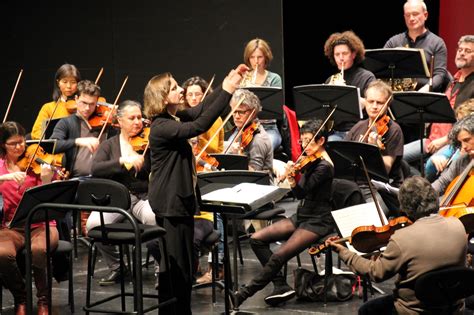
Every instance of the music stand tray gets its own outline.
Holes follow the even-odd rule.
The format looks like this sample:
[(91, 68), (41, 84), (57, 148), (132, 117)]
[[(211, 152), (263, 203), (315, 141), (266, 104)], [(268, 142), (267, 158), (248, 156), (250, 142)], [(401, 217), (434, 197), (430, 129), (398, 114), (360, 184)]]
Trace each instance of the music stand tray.
[[(70, 180), (66, 181), (59, 181), (30, 188), (26, 190), (17, 208), (11, 221), (8, 225), (9, 228), (23, 227), (30, 210), (37, 205), (43, 203), (56, 203), (73, 204), (75, 197), (77, 188), (79, 184), (79, 180)], [(34, 222), (44, 221), (44, 212), (39, 211), (31, 221)], [(65, 211), (60, 213), (65, 214)]]
[(324, 120), (333, 108), (337, 105), (337, 109), (334, 113), (333, 118), (335, 124), (346, 121), (357, 121), (363, 118), (362, 113), (359, 103), (359, 88), (352, 86), (344, 86), (320, 84), (296, 86), (293, 89), (295, 108), (298, 119), (303, 120), (318, 118)]
[(367, 49), (365, 52), (365, 59), (363, 63), (363, 67), (370, 71), (378, 78), (405, 78), (425, 78), (430, 76), (425, 55), (423, 49), (409, 48), (383, 48), (379, 49)]
[(361, 164), (360, 157), (363, 158), (368, 169), (367, 170), (371, 178), (377, 179), (384, 182), (388, 182), (389, 180), (382, 157), (380, 150), (377, 146), (365, 143), (352, 141), (334, 141), (326, 143), (326, 150), (334, 163), (335, 177), (342, 178), (359, 182), (366, 182), (367, 180)]
[(243, 88), (255, 93), (259, 99), (262, 106), (262, 111), (258, 115), (259, 118), (264, 119), (276, 119), (281, 120), (283, 116), (283, 109), (282, 107), (284, 102), (283, 97), (283, 91), (281, 87), (247, 87)]
[(210, 153), (212, 154), (208, 154), (213, 157), (219, 162), (218, 169), (223, 170), (248, 170), (248, 157), (244, 155), (234, 154), (226, 154)]

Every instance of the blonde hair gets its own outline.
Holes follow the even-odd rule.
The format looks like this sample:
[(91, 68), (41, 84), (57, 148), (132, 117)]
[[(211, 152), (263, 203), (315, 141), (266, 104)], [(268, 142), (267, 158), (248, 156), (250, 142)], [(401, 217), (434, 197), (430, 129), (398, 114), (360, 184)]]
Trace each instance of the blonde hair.
[(170, 91), (171, 83), (171, 73), (167, 72), (155, 76), (151, 79), (150, 79), (145, 88), (144, 93), (144, 112), (147, 118), (152, 118), (162, 113), (166, 110), (166, 106), (165, 102), (168, 95)]
[(244, 63), (249, 67), (251, 67), (250, 61), (250, 57), (253, 52), (257, 49), (261, 50), (265, 58), (265, 65), (267, 68), (273, 59), (273, 55), (270, 46), (267, 41), (263, 40), (264, 39), (255, 38), (248, 42), (244, 50), (243, 59), (244, 57)]
[(474, 113), (474, 97), (463, 102), (455, 108), (455, 115), (456, 117), (461, 116), (461, 118), (463, 118)]

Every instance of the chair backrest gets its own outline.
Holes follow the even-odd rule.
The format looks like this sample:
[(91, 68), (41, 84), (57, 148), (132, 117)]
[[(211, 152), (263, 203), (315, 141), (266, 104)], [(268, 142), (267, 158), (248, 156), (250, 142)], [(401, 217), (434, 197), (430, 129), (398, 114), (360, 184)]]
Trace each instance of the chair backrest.
[(332, 200), (333, 210), (336, 210), (360, 204), (365, 203), (365, 200), (361, 191), (358, 185), (354, 182), (349, 180), (336, 178), (333, 181), (331, 189), (332, 189)]
[(80, 182), (79, 186), (77, 190), (76, 201), (77, 204), (110, 207), (115, 207), (127, 210), (130, 208), (131, 202), (129, 190), (122, 184), (113, 180), (97, 178), (92, 178)]
[(422, 275), (416, 280), (415, 287), (415, 295), (428, 309), (445, 308), (451, 308), (455, 302), (466, 297), (474, 294), (474, 269), (468, 268), (461, 266), (454, 266), (428, 272)]

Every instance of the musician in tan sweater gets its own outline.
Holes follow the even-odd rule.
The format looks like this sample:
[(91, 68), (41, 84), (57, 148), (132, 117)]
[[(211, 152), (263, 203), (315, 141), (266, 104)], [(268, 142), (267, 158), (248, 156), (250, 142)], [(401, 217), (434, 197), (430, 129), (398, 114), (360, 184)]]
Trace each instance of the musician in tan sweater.
[[(418, 314), (426, 311), (421, 303), (415, 296), (414, 288), (415, 280), (421, 275), (429, 271), (450, 266), (461, 266), (465, 265), (467, 239), (464, 225), (456, 218), (451, 217), (445, 218), (437, 215), (439, 206), (438, 195), (427, 180), (418, 176), (407, 179), (400, 188), (399, 199), (401, 208), (414, 223), (408, 227), (398, 230), (392, 235), (384, 252), (375, 260), (366, 259), (350, 251), (341, 245), (328, 241), (332, 245), (346, 265), (359, 274), (368, 274), (373, 281), (380, 282), (388, 279), (398, 274), (393, 294), (370, 300), (359, 308), (359, 314)], [(458, 302), (458, 310), (462, 309), (462, 302)]]

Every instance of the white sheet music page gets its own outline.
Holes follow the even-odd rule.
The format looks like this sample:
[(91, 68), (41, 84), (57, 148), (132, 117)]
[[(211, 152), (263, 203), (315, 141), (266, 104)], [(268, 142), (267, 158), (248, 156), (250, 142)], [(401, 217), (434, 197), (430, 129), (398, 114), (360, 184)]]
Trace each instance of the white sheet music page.
[[(331, 213), (338, 228), (343, 238), (346, 237), (350, 237), (354, 229), (361, 226), (369, 226), (373, 225), (378, 227), (382, 226), (376, 207), (374, 202), (370, 202), (333, 211)], [(354, 249), (347, 241), (346, 244), (350, 250), (358, 253), (359, 254), (364, 254)], [(385, 222), (388, 222), (385, 216), (382, 211), (382, 215)]]
[(226, 202), (240, 204), (251, 204), (256, 201), (279, 189), (278, 186), (265, 185), (261, 185), (252, 183), (242, 183), (230, 188), (225, 188), (216, 190), (212, 192), (206, 194), (202, 196), (202, 201), (221, 202)]

